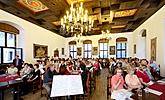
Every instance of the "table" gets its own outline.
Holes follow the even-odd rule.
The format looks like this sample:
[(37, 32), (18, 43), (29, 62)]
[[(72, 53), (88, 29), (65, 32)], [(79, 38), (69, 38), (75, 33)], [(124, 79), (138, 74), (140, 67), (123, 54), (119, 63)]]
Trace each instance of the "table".
[(1, 75), (0, 78), (0, 100), (4, 100), (4, 90), (9, 87), (12, 87), (13, 89), (13, 100), (19, 100), (19, 91), (18, 93), (19, 88), (19, 84), (20, 84), (24, 81), (20, 80), (14, 80), (20, 77), (15, 75), (16, 76), (13, 76)]
[(8, 82), (0, 82), (0, 100), (4, 100), (4, 91), (8, 86)]
[(158, 100), (165, 100), (165, 84), (162, 84), (157, 82), (155, 83), (154, 84), (149, 86), (150, 89), (156, 90), (161, 92), (164, 93), (160, 95), (160, 96), (153, 94), (161, 99)]

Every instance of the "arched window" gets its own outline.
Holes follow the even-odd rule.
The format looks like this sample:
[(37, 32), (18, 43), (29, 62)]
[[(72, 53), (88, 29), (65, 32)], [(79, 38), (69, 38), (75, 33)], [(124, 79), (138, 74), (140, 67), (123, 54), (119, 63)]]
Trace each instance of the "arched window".
[(85, 40), (84, 42), (83, 40), (84, 52), (84, 58), (92, 58), (92, 41), (90, 40)]
[(15, 58), (15, 55), (19, 55), (20, 58), (22, 58), (22, 48), (16, 48), (16, 43), (17, 45), (16, 40), (16, 35), (19, 34), (19, 30), (16, 28), (8, 24), (0, 22), (0, 65), (1, 63), (5, 63), (7, 64), (12, 63), (14, 58)]
[(108, 39), (100, 39), (99, 42), (99, 58), (108, 58), (108, 41), (109, 43)]
[(12, 26), (8, 24), (4, 23), (0, 23), (0, 46), (5, 47), (16, 47), (16, 34), (19, 34), (19, 30)]
[(126, 50), (127, 46), (127, 38), (121, 37), (119, 38), (117, 38), (116, 41), (116, 58), (126, 58), (127, 52), (127, 48)]
[(78, 58), (77, 57), (77, 52), (76, 41), (70, 41), (69, 44), (69, 55), (74, 59)]

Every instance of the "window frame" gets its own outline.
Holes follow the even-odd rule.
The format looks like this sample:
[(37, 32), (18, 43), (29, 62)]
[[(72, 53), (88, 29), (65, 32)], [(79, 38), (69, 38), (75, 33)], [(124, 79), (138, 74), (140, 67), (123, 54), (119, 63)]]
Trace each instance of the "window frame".
[[(116, 56), (117, 60), (119, 58), (125, 58), (127, 57), (127, 42), (116, 42)], [(122, 47), (123, 43), (125, 44), (125, 48), (124, 49), (122, 48), (123, 46)], [(118, 57), (118, 50), (120, 52), (120, 57)], [(125, 54), (124, 57), (122, 55), (124, 54), (122, 53), (124, 50)], [(118, 44), (120, 44), (120, 48), (118, 49), (117, 46), (118, 48)]]
[[(102, 51), (103, 51), (103, 58), (108, 58), (108, 42), (103, 42), (99, 42), (99, 58), (101, 58), (100, 53)], [(100, 49), (100, 43), (103, 43), (103, 50), (101, 50)], [(107, 45), (107, 50), (104, 49), (104, 44), (106, 43)], [(104, 56), (104, 53), (107, 52), (107, 57)]]
[[(84, 50), (83, 48), (84, 54), (84, 58), (88, 58), (92, 58), (92, 44), (90, 43), (86, 44), (83, 44)], [(85, 49), (85, 45), (87, 45), (87, 49), (86, 51)], [(90, 47), (88, 45), (91, 45), (91, 50), (88, 49)], [(85, 57), (85, 53), (87, 52), (87, 57)], [(91, 56), (89, 57), (89, 53), (91, 53)]]
[[(73, 44), (71, 44), (69, 45), (69, 55), (71, 55), (71, 53), (73, 53), (72, 59), (76, 59), (77, 58), (77, 54), (76, 55), (73, 54), (77, 53), (77, 48), (76, 48), (76, 44), (73, 45)], [(73, 51), (71, 50), (71, 46), (73, 46)], [(75, 48), (74, 47), (75, 46)], [(74, 50), (75, 49), (75, 50)]]
[[(0, 55), (1, 59), (0, 64), (12, 64), (10, 63), (6, 63), (2, 62), (5, 60), (3, 58), (4, 54), (3, 56), (4, 48), (8, 48), (15, 49), (14, 53), (15, 51), (15, 57), (16, 55), (16, 51), (17, 47), (16, 49), (17, 40), (16, 37), (17, 39), (16, 35), (18, 35), (11, 32), (0, 31), (0, 32), (4, 32), (5, 40), (4, 39), (5, 45), (4, 46), (0, 46), (0, 51), (1, 49), (0, 53), (1, 51), (1, 57)], [(14, 35), (14, 46), (7, 46), (7, 41), (8, 43), (7, 35), (10, 34)], [(23, 49), (22, 48), (18, 48), (21, 49), (21, 60), (23, 56), (23, 53), (22, 55)]]

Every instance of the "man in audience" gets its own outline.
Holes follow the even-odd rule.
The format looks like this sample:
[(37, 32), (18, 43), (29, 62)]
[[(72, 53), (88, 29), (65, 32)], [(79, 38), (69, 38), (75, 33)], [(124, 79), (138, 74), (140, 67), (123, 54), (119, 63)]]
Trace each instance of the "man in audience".
[(54, 65), (52, 64), (50, 64), (48, 69), (45, 73), (44, 75), (43, 88), (44, 86), (47, 91), (48, 95), (50, 95), (50, 88), (51, 90), (50, 84), (51, 84), (53, 80), (53, 76), (56, 75), (57, 75), (57, 73), (54, 68)]
[(158, 64), (157, 64), (152, 60), (150, 60), (150, 65), (153, 77), (155, 78), (157, 74), (159, 77), (160, 71), (160, 69)]
[(17, 66), (17, 68), (19, 72), (22, 68), (23, 60), (18, 58), (20, 57), (17, 55), (16, 54), (16, 58), (13, 60), (13, 64), (16, 68)]

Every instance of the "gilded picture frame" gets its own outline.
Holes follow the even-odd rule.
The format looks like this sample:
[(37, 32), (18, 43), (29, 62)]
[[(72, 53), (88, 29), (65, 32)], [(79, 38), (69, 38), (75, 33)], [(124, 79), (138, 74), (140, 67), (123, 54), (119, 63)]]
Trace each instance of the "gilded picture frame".
[(77, 55), (80, 56), (81, 56), (82, 49), (83, 48), (79, 47), (77, 49)]
[(115, 55), (115, 46), (110, 46), (109, 51), (110, 56), (111, 55)]
[(64, 48), (62, 48), (62, 55), (64, 55)]
[(136, 53), (136, 44), (134, 44), (134, 51), (133, 51), (135, 55)]
[(156, 46), (157, 40), (156, 36), (155, 38), (151, 39), (151, 59), (155, 61), (156, 61), (156, 48), (157, 44)]
[(33, 52), (34, 58), (43, 58), (48, 55), (48, 46), (45, 45), (33, 44)]
[(93, 47), (92, 50), (92, 55), (97, 55), (98, 53), (98, 47)]

